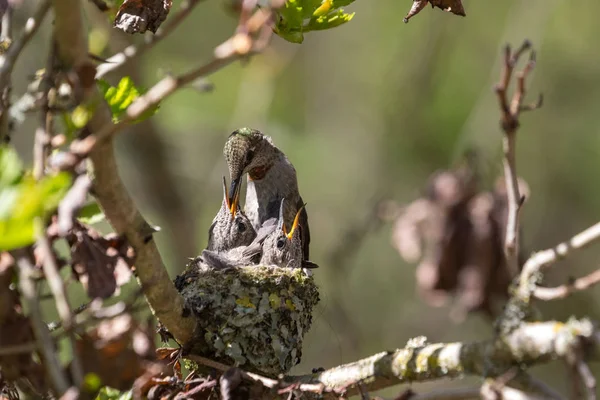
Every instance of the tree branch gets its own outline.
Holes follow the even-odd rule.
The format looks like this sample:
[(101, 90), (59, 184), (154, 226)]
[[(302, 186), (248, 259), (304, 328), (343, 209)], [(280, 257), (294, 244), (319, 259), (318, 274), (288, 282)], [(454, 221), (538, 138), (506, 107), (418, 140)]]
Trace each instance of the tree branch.
[[(485, 341), (468, 343), (441, 343), (407, 347), (393, 351), (383, 352), (364, 359), (310, 375), (285, 377), (280, 381), (254, 374), (246, 373), (241, 374), (246, 380), (257, 382), (271, 390), (271, 398), (276, 398), (278, 394), (285, 393), (291, 389), (328, 395), (328, 397), (347, 396), (359, 394), (359, 384), (363, 390), (374, 391), (405, 383), (423, 382), (466, 375), (484, 376), (493, 378), (501, 376), (516, 366), (528, 366), (540, 364), (559, 358), (564, 358), (578, 349), (582, 340), (598, 345), (598, 334), (589, 320), (570, 320), (567, 324), (554, 321), (546, 322), (524, 323), (505, 336)], [(514, 386), (520, 390), (529, 390), (536, 394), (560, 398), (561, 396), (544, 386), (540, 387), (536, 381), (523, 374), (519, 374), (514, 382)], [(227, 370), (228, 366), (200, 357), (191, 355), (186, 357), (221, 371)], [(596, 348), (594, 353), (588, 353), (598, 358), (598, 352)]]
[[(90, 155), (94, 171), (94, 192), (108, 220), (118, 234), (124, 234), (130, 245), (134, 248), (136, 255), (135, 265), (138, 278), (150, 307), (156, 316), (167, 328), (179, 342), (184, 343), (192, 338), (196, 322), (193, 317), (184, 317), (183, 308), (183, 300), (172, 283), (152, 236), (153, 230), (140, 214), (119, 176), (112, 140), (105, 140), (101, 145), (96, 147)], [(75, 68), (87, 60), (87, 46), (82, 21), (81, 1), (77, 0), (54, 0), (56, 15), (55, 29), (59, 53), (64, 64)], [(102, 128), (109, 129), (113, 126), (110, 113), (105, 103), (101, 102), (88, 126), (92, 136)], [(94, 85), (86, 91), (86, 100), (100, 99), (100, 95)]]
[(123, 66), (135, 58), (140, 56), (175, 30), (183, 20), (190, 15), (195, 6), (202, 0), (185, 0), (181, 5), (178, 13), (167, 20), (163, 27), (159, 28), (157, 32), (151, 36), (146, 36), (144, 42), (139, 45), (130, 45), (120, 52), (108, 58), (105, 63), (98, 65), (97, 70), (96, 79), (102, 78), (107, 74)]
[(553, 248), (538, 252), (531, 256), (525, 263), (519, 279), (518, 296), (524, 300), (529, 300), (532, 294), (536, 292), (541, 293), (543, 297), (544, 289), (536, 287), (537, 274), (544, 268), (562, 258), (566, 257), (571, 251), (580, 249), (599, 239), (600, 237), (600, 222), (599, 222), (574, 236), (566, 242), (561, 243)]
[(40, 351), (46, 364), (46, 369), (57, 393), (61, 395), (68, 390), (69, 385), (61, 365), (54, 350), (55, 346), (46, 325), (43, 320), (39, 300), (37, 296), (35, 285), (33, 280), (34, 268), (27, 250), (21, 250), (14, 256), (19, 268), (19, 284), (21, 291), (30, 311), (34, 334)]
[(23, 30), (17, 39), (14, 40), (5, 54), (0, 57), (0, 91), (6, 87), (9, 81), (15, 63), (22, 50), (29, 41), (35, 34), (39, 28), (50, 7), (50, 0), (41, 0), (33, 16), (28, 19)]

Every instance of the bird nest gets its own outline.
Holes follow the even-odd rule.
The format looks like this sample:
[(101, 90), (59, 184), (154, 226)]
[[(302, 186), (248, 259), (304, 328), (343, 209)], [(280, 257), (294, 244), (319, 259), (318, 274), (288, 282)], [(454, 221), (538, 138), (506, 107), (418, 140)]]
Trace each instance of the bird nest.
[(313, 278), (308, 276), (300, 269), (281, 268), (255, 265), (224, 270), (206, 268), (193, 261), (184, 273), (176, 278), (175, 284), (185, 300), (186, 308), (196, 315), (198, 322), (196, 339), (190, 348), (193, 353), (272, 376), (287, 372), (301, 360), (301, 352), (304, 334), (308, 331), (312, 323), (312, 312), (319, 300), (318, 290)]

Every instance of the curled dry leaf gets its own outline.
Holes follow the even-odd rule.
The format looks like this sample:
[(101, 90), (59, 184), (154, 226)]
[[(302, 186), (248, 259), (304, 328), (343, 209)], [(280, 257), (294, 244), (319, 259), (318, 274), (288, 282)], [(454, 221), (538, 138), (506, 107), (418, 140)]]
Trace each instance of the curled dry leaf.
[(130, 34), (139, 33), (143, 33), (148, 30), (155, 33), (167, 16), (172, 6), (172, 0), (125, 0), (119, 9), (115, 18), (114, 26)]
[[(395, 222), (392, 234), (392, 244), (406, 261), (412, 263), (420, 261), (416, 270), (417, 292), (431, 306), (444, 306), (454, 294), (457, 300), (452, 316), (459, 321), (470, 311), (480, 310), (491, 316), (495, 314), (495, 299), (506, 297), (511, 277), (505, 263), (503, 248), (507, 209), (506, 191), (500, 178), (493, 192), (478, 192), (478, 179), (471, 162), (455, 170), (437, 172), (429, 178), (425, 195), (407, 206)], [(528, 197), (528, 189), (524, 181), (519, 181), (521, 193)]]
[(72, 268), (75, 275), (85, 288), (90, 298), (108, 298), (114, 294), (117, 288), (128, 282), (132, 275), (131, 268), (134, 258), (133, 249), (126, 243), (124, 238), (114, 234), (110, 234), (103, 237), (92, 228), (76, 223), (71, 233), (66, 237), (70, 246), (72, 257)]
[(462, 4), (462, 0), (414, 0), (411, 8), (409, 12), (404, 19), (405, 24), (413, 17), (421, 11), (427, 4), (431, 4), (432, 8), (437, 7), (445, 11), (450, 12), (456, 15), (466, 16), (464, 8)]

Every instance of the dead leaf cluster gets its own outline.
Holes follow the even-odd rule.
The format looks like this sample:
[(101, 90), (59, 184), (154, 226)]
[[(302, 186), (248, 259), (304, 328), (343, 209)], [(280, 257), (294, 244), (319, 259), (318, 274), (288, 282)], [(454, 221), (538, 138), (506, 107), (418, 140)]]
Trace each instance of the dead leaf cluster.
[(128, 245), (123, 237), (112, 233), (102, 237), (97, 231), (92, 228), (77, 222), (66, 238), (69, 244), (72, 256), (72, 269), (75, 276), (83, 285), (90, 298), (107, 298), (112, 296), (118, 288), (128, 282), (132, 276), (131, 267), (133, 265), (134, 255), (133, 249)]
[[(482, 191), (476, 174), (470, 165), (455, 169), (436, 172), (429, 179), (425, 195), (407, 206), (395, 221), (392, 236), (392, 243), (404, 260), (410, 263), (420, 262), (416, 270), (417, 291), (428, 305), (438, 307), (446, 305), (453, 295), (457, 297), (453, 315), (459, 321), (469, 312), (483, 311), (491, 316), (495, 315), (495, 300), (505, 298), (511, 277), (504, 258), (504, 243), (507, 200), (504, 179), (499, 179), (492, 191)], [(520, 180), (520, 189), (527, 197), (528, 189), (524, 181)]]

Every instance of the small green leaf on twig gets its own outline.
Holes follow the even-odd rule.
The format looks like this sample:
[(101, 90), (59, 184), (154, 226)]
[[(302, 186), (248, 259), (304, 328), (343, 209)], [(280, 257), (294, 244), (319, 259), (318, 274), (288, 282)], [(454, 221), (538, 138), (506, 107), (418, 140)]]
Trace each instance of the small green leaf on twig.
[(354, 13), (350, 14), (345, 13), (341, 7), (351, 4), (354, 0), (288, 0), (283, 8), (278, 11), (279, 18), (274, 30), (280, 36), (286, 40), (295, 43), (302, 43), (304, 38), (304, 33), (316, 30), (322, 30), (334, 28), (347, 22), (353, 18)]
[(91, 225), (100, 222), (106, 218), (103, 212), (100, 208), (97, 202), (93, 202), (89, 203), (82, 207), (79, 212), (78, 216), (78, 220), (85, 224)]
[[(142, 93), (134, 84), (131, 78), (125, 75), (119, 82), (116, 87), (112, 86), (107, 82), (103, 80), (98, 80), (98, 86), (110, 108), (114, 122), (118, 122), (125, 113), (127, 109)], [(140, 122), (150, 117), (158, 110), (159, 106), (151, 107), (136, 120), (133, 122)]]

